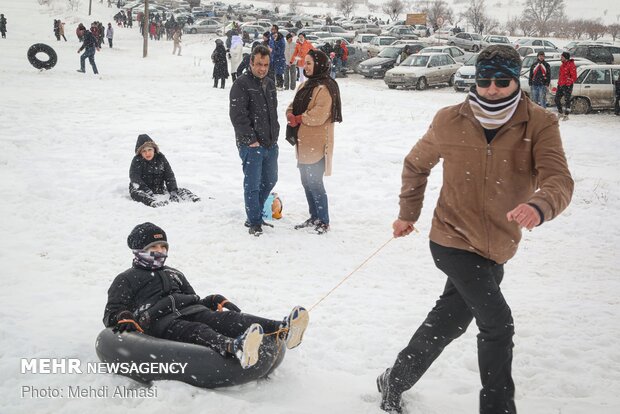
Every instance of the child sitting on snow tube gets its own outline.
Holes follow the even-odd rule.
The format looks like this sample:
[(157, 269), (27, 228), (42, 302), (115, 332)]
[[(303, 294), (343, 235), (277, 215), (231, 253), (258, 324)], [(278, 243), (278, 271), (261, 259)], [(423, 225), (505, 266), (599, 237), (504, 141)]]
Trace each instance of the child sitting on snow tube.
[[(131, 198), (152, 207), (160, 207), (168, 204), (169, 201), (176, 202), (189, 200), (193, 202), (199, 202), (200, 198), (187, 189), (177, 187), (175, 176), (169, 163), (163, 153), (161, 153), (156, 143), (146, 134), (141, 134), (138, 137), (135, 149), (135, 155), (132, 160), (130, 168), (130, 181), (129, 190)], [(155, 194), (166, 194), (166, 189), (169, 194), (169, 200), (157, 200)]]
[[(118, 333), (139, 330), (149, 335), (165, 339), (207, 346), (224, 355), (235, 355), (244, 369), (253, 366), (258, 361), (259, 351), (264, 334), (282, 333), (288, 349), (294, 348), (300, 344), (309, 321), (309, 314), (303, 307), (297, 306), (281, 321), (271, 320), (240, 312), (240, 309), (221, 295), (210, 295), (201, 299), (180, 271), (164, 265), (168, 250), (167, 236), (163, 229), (149, 222), (136, 226), (128, 237), (128, 246), (132, 249), (134, 256), (132, 267), (116, 277), (109, 288), (103, 321), (106, 327), (114, 327)], [(223, 312), (222, 307), (229, 311)]]

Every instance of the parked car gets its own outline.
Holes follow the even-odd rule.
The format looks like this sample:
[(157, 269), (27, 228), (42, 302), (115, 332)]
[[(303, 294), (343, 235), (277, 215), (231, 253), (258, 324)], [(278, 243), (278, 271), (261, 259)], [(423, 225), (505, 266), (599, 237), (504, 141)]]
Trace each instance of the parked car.
[(377, 25), (372, 23), (367, 23), (369, 24), (364, 24), (357, 28), (355, 30), (356, 33), (372, 33), (377, 35), (381, 35), (382, 31), (381, 27)]
[(341, 27), (340, 26), (326, 25), (320, 28), (321, 31), (325, 31), (331, 33), (333, 37), (334, 36), (342, 37), (343, 38), (350, 42), (352, 42), (355, 37), (356, 33), (355, 32), (347, 31)]
[(454, 60), (460, 63), (464, 63), (468, 59), (471, 54), (464, 51), (458, 47), (454, 46), (433, 46), (422, 49), (421, 53), (446, 53), (450, 55)]
[(354, 39), (353, 44), (358, 46), (361, 48), (363, 52), (367, 53), (368, 47), (370, 43), (370, 41), (374, 38), (378, 36), (374, 34), (364, 33), (358, 33), (358, 34)]
[[(583, 65), (578, 68), (577, 73), (577, 80), (573, 86), (571, 105), (571, 112), (577, 114), (585, 114), (593, 110), (614, 109), (615, 97), (614, 81), (620, 77), (620, 65), (615, 64), (613, 65)], [(552, 87), (547, 100), (554, 100), (557, 89)]]
[(450, 55), (443, 53), (419, 53), (410, 56), (396, 67), (387, 71), (383, 80), (391, 90), (399, 86), (406, 87), (415, 87), (419, 90), (424, 90), (430, 85), (434, 85), (446, 83), (450, 86), (454, 84), (455, 73), (461, 65), (455, 62)]
[(462, 32), (448, 38), (448, 45), (456, 46), (460, 47), (464, 50), (470, 51), (477, 52), (483, 48), (483, 43), (481, 35), (474, 33)]
[(404, 46), (406, 45), (413, 46), (413, 47), (415, 51), (414, 53), (416, 53), (425, 48), (430, 47), (426, 42), (418, 40), (399, 39), (394, 41), (391, 45), (392, 46), (396, 46), (400, 45)]
[(572, 53), (572, 49), (579, 45), (603, 45), (610, 46), (613, 44), (609, 42), (599, 41), (572, 41), (565, 45), (563, 49)]
[(517, 49), (517, 52), (523, 57), (524, 57), (531, 54), (536, 54), (541, 51), (545, 52), (545, 54), (551, 53), (555, 53), (559, 52), (559, 50), (542, 46), (522, 46)]
[(190, 34), (194, 34), (201, 33), (199, 34), (210, 33), (216, 33), (222, 28), (222, 24), (218, 21), (214, 19), (206, 19), (195, 22), (192, 26), (183, 26), (183, 33)]
[(483, 37), (482, 46), (485, 47), (495, 44), (506, 45), (511, 45), (511, 43), (507, 36), (493, 35), (488, 35)]
[(388, 30), (381, 34), (383, 35), (396, 37), (398, 39), (412, 39), (414, 40), (419, 38), (412, 27), (404, 25), (395, 25)]
[[(560, 57), (553, 59), (546, 59), (546, 61), (550, 66), (551, 72), (550, 70), (551, 80), (550, 78), (549, 92), (547, 95), (547, 104), (550, 106), (555, 106), (554, 99), (557, 90), (557, 86), (559, 75), (559, 70), (561, 63)], [(529, 66), (526, 71), (522, 73), (519, 80), (521, 89), (526, 95), (530, 96), (531, 92), (531, 88), (529, 84)], [(575, 58), (574, 62), (577, 68), (581, 66), (594, 64), (594, 63), (586, 59), (579, 58)]]
[(371, 40), (367, 48), (368, 56), (371, 57), (377, 56), (384, 48), (392, 44), (397, 39), (392, 36), (377, 36)]
[(418, 25), (413, 25), (411, 26), (415, 34), (416, 34), (420, 37), (425, 37), (427, 36), (427, 32), (429, 29), (424, 25), (416, 24)]
[(455, 91), (468, 91), (475, 82), (476, 67), (475, 66), (478, 53), (472, 54), (456, 72), (453, 86)]
[(383, 78), (388, 70), (394, 67), (401, 53), (404, 46), (387, 46), (375, 57), (360, 62), (357, 68), (356, 72), (366, 77), (373, 78)]
[(514, 43), (515, 49), (519, 49), (520, 47), (527, 46), (531, 46), (544, 47), (548, 49), (552, 49), (559, 50), (557, 46), (551, 42), (547, 40), (538, 38), (520, 38)]
[(620, 47), (601, 45), (578, 45), (572, 50), (571, 57), (579, 57), (587, 59), (599, 64), (620, 64)]
[(251, 22), (246, 22), (242, 24), (241, 23), (241, 28), (251, 25), (252, 26), (259, 26), (263, 28), (263, 32), (268, 31), (271, 29), (272, 25), (270, 22), (262, 20), (259, 20)]

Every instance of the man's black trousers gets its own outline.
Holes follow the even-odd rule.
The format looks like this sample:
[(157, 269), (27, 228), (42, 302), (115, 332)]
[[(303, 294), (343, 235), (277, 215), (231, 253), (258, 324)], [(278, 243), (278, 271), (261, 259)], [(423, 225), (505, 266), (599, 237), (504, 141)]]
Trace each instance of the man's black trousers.
[(162, 338), (182, 342), (198, 344), (210, 347), (224, 355), (231, 350), (230, 346), (233, 340), (244, 333), (253, 323), (257, 323), (261, 325), (265, 333), (272, 333), (276, 331), (280, 328), (281, 322), (258, 317), (250, 314), (228, 311), (220, 312), (207, 310), (198, 313), (184, 316), (172, 322), (165, 331)]
[(441, 246), (431, 241), (430, 248), (436, 266), (448, 276), (444, 291), (425, 320), (414, 334), (407, 347), (400, 352), (390, 374), (390, 384), (395, 393), (401, 393), (411, 388), (422, 376), (447, 345), (464, 333), (474, 317), (479, 330), (478, 339), (478, 358), (482, 389), (480, 393), (480, 414), (516, 413), (514, 401), (514, 385), (511, 372), (514, 327), (510, 309), (505, 301), (499, 286), (503, 277), (503, 265), (468, 251)]

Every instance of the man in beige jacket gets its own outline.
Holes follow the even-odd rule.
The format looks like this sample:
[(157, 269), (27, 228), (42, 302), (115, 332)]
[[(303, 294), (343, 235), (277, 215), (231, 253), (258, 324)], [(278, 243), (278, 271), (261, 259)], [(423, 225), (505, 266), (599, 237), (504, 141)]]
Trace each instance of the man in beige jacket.
[(514, 327), (511, 311), (499, 288), (504, 274), (503, 266), (516, 252), (523, 228), (530, 230), (554, 218), (564, 210), (570, 202), (574, 184), (567, 166), (556, 118), (529, 100), (519, 89), (520, 56), (512, 47), (496, 45), (487, 48), (478, 55), (476, 66), (476, 84), (464, 103), (439, 110), (427, 132), (406, 157), (403, 168), (399, 218), (393, 223), (394, 237), (402, 237), (411, 233), (420, 215), (428, 177), (432, 168), (443, 158), (443, 183), (434, 213), (430, 237), (430, 249), (437, 267), (447, 275), (446, 285), (435, 306), (415, 333), (406, 348), (400, 352), (394, 365), (378, 377), (377, 386), (382, 395), (381, 408), (392, 413), (402, 413), (401, 394), (415, 384), (449, 343), (463, 334), (474, 318), (478, 327), (478, 358), (482, 389), (480, 393), (480, 414), (516, 413), (511, 372)]

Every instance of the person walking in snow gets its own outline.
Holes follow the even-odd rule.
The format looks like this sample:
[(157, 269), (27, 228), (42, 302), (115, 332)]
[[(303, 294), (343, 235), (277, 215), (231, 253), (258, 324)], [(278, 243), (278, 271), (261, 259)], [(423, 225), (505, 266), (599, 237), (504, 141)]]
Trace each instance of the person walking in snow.
[[(574, 83), (577, 79), (576, 66), (573, 59), (570, 58), (570, 54), (567, 52), (563, 52), (561, 56), (561, 63), (559, 71), (558, 85), (555, 100), (558, 112), (558, 116), (563, 120), (567, 120), (571, 109), (571, 97)], [(562, 98), (564, 98), (564, 111), (562, 107)]]
[(161, 227), (149, 222), (145, 222), (134, 227), (126, 241), (134, 256), (131, 267), (118, 275), (110, 285), (103, 320), (104, 325), (121, 334), (138, 330), (155, 337), (209, 347), (224, 356), (230, 355), (237, 357), (242, 368), (247, 369), (258, 362), (261, 343), (265, 334), (275, 334), (285, 341), (287, 349), (291, 349), (300, 345), (309, 321), (309, 314), (305, 308), (296, 305), (282, 321), (268, 319), (241, 312), (240, 308), (220, 294), (212, 294), (202, 298), (198, 296), (183, 273), (176, 269), (165, 265), (169, 246), (166, 233)]
[(224, 46), (224, 42), (220, 39), (216, 39), (215, 42), (216, 46), (214, 51), (212, 53), (211, 58), (214, 65), (213, 74), (214, 83), (213, 87), (217, 89), (218, 82), (221, 78), (221, 88), (224, 89), (226, 80), (229, 76), (228, 68), (227, 55), (226, 50)]
[(283, 35), (279, 32), (279, 28), (277, 25), (273, 25), (271, 29), (271, 35), (269, 39), (269, 46), (271, 50), (271, 59), (270, 66), (273, 70), (275, 77), (276, 87), (279, 91), (283, 89), (284, 77), (286, 66), (285, 54), (286, 42)]
[(0, 14), (0, 33), (2, 38), (6, 38), (7, 28), (7, 20), (4, 15), (5, 14)]
[[(142, 134), (138, 136), (135, 148), (135, 154), (132, 160), (129, 173), (130, 180), (129, 189), (130, 198), (151, 207), (159, 207), (164, 206), (171, 202), (189, 201), (196, 202), (200, 201), (200, 198), (186, 188), (178, 188), (174, 173), (168, 161), (155, 142), (146, 134)], [(168, 200), (158, 200), (156, 195), (165, 195), (169, 196)]]
[(78, 53), (81, 53), (84, 49), (84, 53), (81, 55), (80, 60), (81, 68), (77, 71), (85, 74), (85, 62), (88, 57), (89, 62), (91, 65), (94, 74), (98, 74), (97, 67), (95, 61), (95, 53), (100, 50), (98, 44), (97, 39), (93, 33), (87, 29), (82, 25), (82, 29), (79, 32), (78, 37), (82, 38), (83, 42), (82, 46), (78, 49)]
[(178, 49), (178, 56), (181, 56), (181, 42), (182, 44), (181, 36), (182, 38), (182, 33), (180, 28), (176, 28), (172, 37), (173, 41), (173, 50), (172, 54), (174, 55), (177, 51)]
[(545, 55), (544, 51), (539, 51), (537, 57), (537, 61), (532, 64), (530, 68), (528, 82), (531, 87), (532, 96), (532, 100), (542, 107), (546, 109), (546, 94), (551, 78), (551, 72), (550, 65), (545, 60)]
[(108, 25), (106, 33), (106, 37), (108, 40), (109, 47), (112, 48), (113, 46), (113, 41), (114, 31), (110, 22)]
[(267, 76), (270, 63), (270, 52), (268, 48), (259, 44), (253, 48), (250, 58), (250, 70), (238, 77), (232, 86), (230, 93), (229, 115), (235, 131), (236, 143), (242, 163), (244, 178), (244, 198), (246, 215), (247, 219), (245, 224), (249, 229), (249, 233), (259, 237), (263, 232), (262, 227), (263, 223), (262, 214), (264, 204), (278, 180), (278, 160), (279, 148), (277, 143), (279, 134), (280, 126), (278, 122), (277, 101), (277, 94), (274, 82)]
[(296, 86), (297, 72), (297, 66), (295, 63), (291, 63), (291, 60), (295, 51), (296, 42), (294, 41), (292, 32), (286, 35), (285, 56), (285, 60), (286, 66), (284, 74), (284, 90), (295, 90)]
[(65, 23), (59, 20), (59, 36), (63, 38), (66, 43), (67, 40), (65, 36)]
[(287, 108), (287, 141), (296, 143), (296, 154), (302, 183), (308, 204), (310, 217), (304, 222), (296, 226), (295, 229), (312, 227), (317, 234), (325, 234), (330, 227), (328, 199), (322, 177), (331, 175), (334, 143), (334, 122), (342, 122), (342, 114), (339, 86), (330, 76), (331, 63), (326, 54), (319, 50), (310, 50), (306, 56), (304, 72), (307, 79), (296, 93), (294, 100)]
[(243, 58), (243, 42), (241, 38), (238, 34), (234, 34), (231, 39), (231, 46), (229, 50), (230, 64), (230, 71), (232, 78), (233, 83), (237, 77), (237, 69), (241, 63)]
[[(393, 237), (403, 237), (412, 233), (419, 218), (431, 169), (443, 159), (443, 185), (440, 190), (430, 233), (430, 248), (435, 264), (447, 277), (445, 287), (435, 306), (414, 334), (409, 343), (398, 355), (394, 364), (378, 377), (377, 385), (381, 395), (381, 409), (393, 413), (402, 413), (402, 393), (414, 386), (447, 345), (463, 334), (474, 318), (478, 327), (478, 361), (482, 387), (479, 398), (481, 414), (516, 413), (514, 398), (515, 388), (511, 373), (514, 329), (511, 311), (500, 289), (505, 263), (516, 254), (523, 227), (530, 230), (557, 217), (570, 203), (574, 186), (563, 149), (557, 119), (525, 97), (519, 87), (520, 55), (512, 46), (492, 45), (481, 51), (476, 60), (476, 85), (463, 103), (442, 109), (436, 114), (426, 134), (417, 142), (404, 161), (399, 215), (393, 224)], [(456, 134), (460, 140), (455, 144)]]

